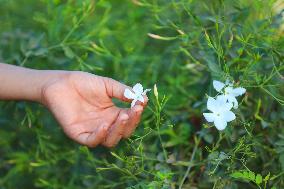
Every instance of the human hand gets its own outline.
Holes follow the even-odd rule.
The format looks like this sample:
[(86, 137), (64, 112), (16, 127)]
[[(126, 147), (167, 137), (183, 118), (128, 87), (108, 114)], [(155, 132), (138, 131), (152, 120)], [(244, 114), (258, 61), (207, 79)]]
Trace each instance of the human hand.
[(69, 137), (77, 142), (90, 147), (94, 147), (101, 144), (107, 147), (113, 147), (119, 142), (121, 138), (127, 138), (132, 134), (140, 120), (141, 115), (148, 100), (147, 96), (144, 96), (145, 104), (136, 104), (133, 108), (129, 109), (119, 108), (112, 102), (112, 98), (116, 98), (122, 101), (130, 101), (124, 97), (124, 90), (129, 87), (119, 82), (112, 79), (83, 72), (65, 72), (64, 75), (56, 79), (52, 79), (43, 85), (41, 93), (41, 102), (49, 108), (63, 128), (64, 131)]

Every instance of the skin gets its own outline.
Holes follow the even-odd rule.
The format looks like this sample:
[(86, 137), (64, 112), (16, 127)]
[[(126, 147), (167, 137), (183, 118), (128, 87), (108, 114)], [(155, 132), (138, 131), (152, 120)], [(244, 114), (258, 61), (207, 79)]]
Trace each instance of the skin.
[(129, 100), (124, 97), (123, 93), (126, 88), (132, 89), (121, 83), (110, 78), (103, 77), (84, 72), (72, 71), (34, 70), (0, 63), (0, 100), (26, 100), (40, 103), (47, 107), (53, 114), (62, 127), (67, 136), (79, 143), (90, 147), (94, 147), (100, 144), (107, 147), (113, 147), (123, 138), (127, 138), (133, 133), (139, 122), (143, 111), (148, 101), (147, 96), (144, 96), (145, 104), (138, 103), (131, 109), (118, 108), (112, 101), (113, 97), (122, 101), (129, 102)]

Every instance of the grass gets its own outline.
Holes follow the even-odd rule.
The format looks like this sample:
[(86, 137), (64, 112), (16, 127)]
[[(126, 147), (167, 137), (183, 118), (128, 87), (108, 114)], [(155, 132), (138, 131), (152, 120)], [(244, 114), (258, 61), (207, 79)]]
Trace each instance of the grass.
[[(283, 1), (213, 0), (125, 0), (121, 1), (109, 0), (62, 1), (58, 0), (26, 0), (25, 3), (14, 0), (0, 0), (0, 60), (7, 63), (40, 69), (80, 70), (111, 77), (130, 85), (140, 82), (147, 88), (157, 85), (158, 95), (151, 92), (149, 105), (137, 130), (131, 138), (122, 142), (115, 149), (106, 149), (102, 147), (91, 149), (75, 144), (66, 137), (50, 113), (43, 107), (37, 104), (26, 102), (1, 102), (0, 117), (0, 184), (1, 188), (168, 188), (232, 188), (275, 188), (279, 189), (284, 187), (284, 122), (283, 105), (284, 101), (283, 76), (284, 46), (283, 29)], [(237, 119), (230, 124), (224, 132), (219, 132), (202, 118), (202, 113), (206, 111), (206, 96), (215, 94), (212, 84), (213, 79), (224, 80), (228, 77), (247, 89), (246, 95), (240, 99), (240, 108), (236, 111)]]

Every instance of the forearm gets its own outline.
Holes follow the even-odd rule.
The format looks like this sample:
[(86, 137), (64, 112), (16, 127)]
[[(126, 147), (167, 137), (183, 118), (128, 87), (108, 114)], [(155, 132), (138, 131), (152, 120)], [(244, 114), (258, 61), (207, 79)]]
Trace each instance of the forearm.
[(59, 71), (37, 70), (29, 69), (21, 67), (0, 63), (0, 100), (26, 100), (40, 102), (41, 104), (41, 95), (43, 87), (49, 82), (53, 80), (59, 79), (63, 75), (64, 71)]

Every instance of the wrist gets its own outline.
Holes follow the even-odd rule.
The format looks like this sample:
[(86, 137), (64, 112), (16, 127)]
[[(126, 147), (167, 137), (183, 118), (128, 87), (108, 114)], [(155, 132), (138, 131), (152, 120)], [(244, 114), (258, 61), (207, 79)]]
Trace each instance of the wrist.
[(37, 74), (39, 79), (40, 78), (38, 85), (36, 87), (36, 92), (35, 99), (32, 99), (32, 101), (35, 101), (40, 103), (44, 105), (46, 105), (45, 98), (45, 91), (52, 85), (60, 81), (60, 80), (64, 80), (67, 79), (70, 74), (70, 72), (68, 71), (50, 70), (36, 70), (36, 76)]

